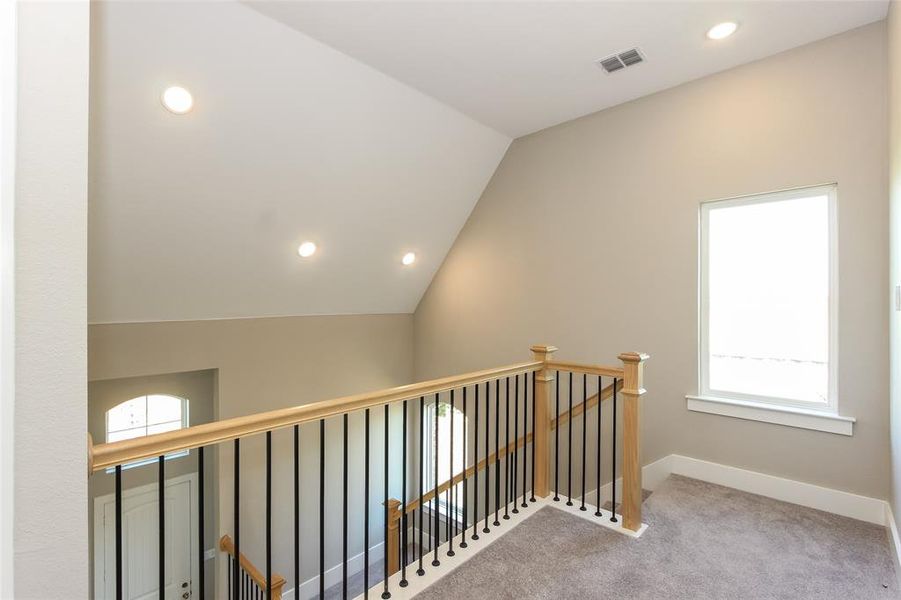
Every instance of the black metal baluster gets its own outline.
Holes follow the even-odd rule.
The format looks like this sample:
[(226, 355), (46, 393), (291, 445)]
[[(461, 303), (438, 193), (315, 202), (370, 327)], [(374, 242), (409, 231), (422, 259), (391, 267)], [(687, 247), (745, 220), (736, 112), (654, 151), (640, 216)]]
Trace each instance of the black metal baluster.
[(475, 396), (474, 400), (475, 404), (475, 421), (473, 430), (474, 432), (474, 478), (473, 497), (474, 501), (473, 518), (473, 529), (471, 537), (472, 540), (478, 540), (478, 501), (479, 489), (478, 485), (479, 459), (479, 428), (479, 383), (474, 385)]
[(408, 412), (408, 401), (404, 399), (403, 404), (402, 443), (402, 493), (401, 500), (402, 530), (400, 535), (401, 539), (401, 579), (399, 582), (400, 587), (405, 587), (409, 584), (406, 578), (407, 554), (407, 470), (407, 434)]
[(509, 437), (510, 421), (509, 399), (510, 385), (509, 376), (505, 380), (505, 442), (504, 463), (505, 467), (504, 472), (505, 476), (504, 487), (504, 496), (505, 502), (503, 519), (509, 520), (510, 472), (511, 463), (510, 458), (510, 441)]
[(500, 394), (499, 385), (500, 381), (498, 378), (495, 382), (495, 434), (494, 438), (495, 444), (495, 494), (494, 498), (495, 518), (493, 524), (496, 527), (500, 525), (499, 518), (500, 482), (500, 463), (499, 440), (499, 430), (500, 418), (499, 403)]
[(236, 596), (240, 599), (242, 592), (240, 577), (240, 562), (236, 560), (240, 555), (240, 509), (239, 505), (240, 489), (240, 440), (235, 438), (234, 443), (234, 546), (236, 561), (234, 572), (234, 587)]
[(451, 515), (455, 513), (453, 501), (453, 491), (455, 490), (454, 479), (454, 455), (453, 450), (454, 428), (455, 397), (453, 388), (450, 391), (450, 415), (449, 472), (450, 477), (448, 482), (449, 486), (447, 490), (447, 512), (446, 516), (447, 536), (449, 547), (447, 555), (453, 557), (455, 554), (453, 546), (453, 537), (455, 534), (454, 524), (455, 520)]
[(364, 415), (364, 492), (363, 496), (364, 526), (363, 538), (364, 550), (364, 565), (363, 570), (364, 592), (363, 590), (364, 599), (368, 599), (369, 583), (369, 557), (370, 501), (370, 409), (366, 408)]
[(294, 537), (294, 577), (295, 589), (299, 591), (299, 574), (300, 570), (299, 565), (300, 560), (299, 539), (299, 456), (299, 425), (295, 425), (293, 433), (293, 457), (294, 509), (294, 529), (293, 533)]
[(271, 464), (272, 452), (271, 431), (266, 432), (266, 596), (267, 600), (271, 600), (272, 594), (272, 553), (271, 516), (272, 508), (271, 504), (272, 488), (272, 473)]
[(514, 434), (512, 470), (512, 482), (511, 486), (513, 502), (513, 507), (512, 512), (517, 515), (519, 512), (517, 505), (517, 486), (519, 466), (519, 454), (518, 450), (519, 430), (519, 374), (514, 377), (515, 384), (514, 393)]
[[(123, 600), (123, 584), (122, 543), (122, 470), (121, 465), (117, 465), (115, 468), (115, 532), (116, 539), (115, 548), (115, 556), (116, 564), (115, 568), (116, 578), (116, 600)], [(201, 489), (202, 487), (202, 474), (201, 476)]]
[(611, 480), (612, 484), (611, 501), (611, 522), (617, 522), (616, 513), (616, 445), (617, 419), (617, 379), (614, 377), (612, 397), (612, 408), (613, 412), (612, 419), (612, 473)]
[(348, 582), (348, 568), (347, 564), (348, 554), (348, 450), (348, 413), (343, 413), (343, 481), (342, 504), (342, 599), (347, 600)]
[(587, 397), (587, 374), (583, 374), (583, 396), (582, 427), (582, 469), (581, 474), (582, 490), (580, 511), (587, 511), (585, 503), (586, 479), (586, 463), (587, 433), (587, 418), (588, 414)]
[(535, 426), (536, 423), (535, 418), (535, 403), (536, 399), (535, 394), (535, 386), (536, 374), (533, 370), (532, 375), (532, 399), (533, 403), (532, 420), (533, 442), (531, 450), (531, 461), (532, 465), (531, 480), (531, 493), (529, 501), (534, 503), (536, 502), (535, 493), (535, 442), (534, 444)]
[[(524, 415), (523, 422), (523, 429), (524, 437), (527, 438), (529, 429), (528, 424), (528, 373), (523, 373), (523, 389), (524, 393), (523, 398)], [(528, 461), (529, 455), (524, 438), (523, 452), (523, 495), (521, 507), (526, 509), (528, 506), (526, 498), (528, 470)], [(533, 433), (533, 445), (534, 443), (534, 431)]]
[(568, 500), (566, 503), (567, 506), (573, 506), (572, 497), (572, 440), (573, 418), (573, 399), (572, 395), (573, 381), (573, 373), (569, 371), (569, 384), (568, 388), (569, 404), (568, 435), (568, 449), (567, 456), (568, 478), (567, 482), (568, 486)]
[(159, 564), (159, 594), (161, 599), (165, 599), (165, 464), (165, 456), (159, 456), (158, 461), (159, 490), (158, 492), (159, 512)]
[(232, 593), (232, 578), (233, 560), (230, 554), (227, 558), (227, 596), (228, 600), (234, 600)]
[(325, 489), (326, 433), (325, 420), (320, 418), (320, 455), (319, 500), (319, 591), (319, 598), (324, 599), (325, 583)]
[(440, 565), (438, 557), (438, 547), (440, 544), (440, 515), (438, 499), (439, 457), (440, 451), (439, 428), (439, 394), (435, 393), (435, 416), (434, 439), (434, 505), (434, 535), (435, 539), (434, 548), (434, 557), (431, 564), (436, 567)]
[[(555, 481), (554, 485), (555, 489), (554, 501), (559, 501), (559, 450), (559, 435), (561, 426), (560, 423), (560, 373), (556, 370), (555, 379), (555, 404), (556, 402), (555, 415), (556, 424), (555, 431)], [(533, 471), (534, 469), (534, 457), (533, 459)], [(534, 395), (534, 385), (533, 387), (533, 397)], [(533, 486), (534, 488), (534, 479)]]
[(199, 596), (200, 600), (205, 599), (204, 554), (205, 545), (204, 540), (204, 448), (199, 446), (198, 451), (198, 540)]
[(490, 386), (489, 382), (485, 382), (485, 402), (486, 406), (485, 429), (485, 451), (486, 455), (485, 466), (485, 483), (484, 487), (485, 521), (483, 533), (490, 533), (488, 523), (490, 508), (489, 494), (490, 474), (489, 451), (490, 408)]
[(424, 513), (423, 488), (423, 482), (425, 475), (424, 466), (424, 428), (425, 398), (421, 395), (419, 408), (420, 420), (419, 434), (420, 439), (419, 462), (419, 484), (418, 505), (419, 509), (418, 534), (418, 558), (419, 562), (417, 572), (417, 576), (423, 576), (425, 573), (423, 566), (423, 517)]
[[(389, 519), (389, 457), (389, 405), (385, 403), (384, 410), (384, 546), (387, 551), (388, 545)], [(388, 578), (389, 578), (388, 567), (389, 559), (388, 561), (387, 552), (383, 563), (384, 567), (383, 572), (383, 577), (384, 589), (381, 597), (384, 599), (390, 598)]]
[(601, 433), (602, 421), (602, 394), (603, 390), (602, 381), (602, 377), (598, 375), (597, 430), (597, 434), (596, 447), (597, 451), (596, 464), (596, 509), (595, 516), (598, 517), (602, 516), (601, 509), (601, 447), (602, 437)]
[(462, 486), (463, 502), (462, 521), (461, 528), (462, 538), (460, 544), (461, 549), (468, 546), (466, 537), (468, 526), (468, 483), (467, 468), (468, 446), (467, 396), (467, 388), (463, 387), (462, 393), (463, 397), (463, 441), (462, 439), (463, 447), (463, 475)]

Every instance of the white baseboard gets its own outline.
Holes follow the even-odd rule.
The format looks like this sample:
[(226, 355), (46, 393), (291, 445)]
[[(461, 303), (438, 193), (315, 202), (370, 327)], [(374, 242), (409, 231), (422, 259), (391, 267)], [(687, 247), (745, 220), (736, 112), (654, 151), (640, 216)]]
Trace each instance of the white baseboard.
[[(283, 600), (305, 600), (319, 596), (319, 576), (315, 575), (301, 584), (300, 589), (300, 594), (296, 596), (294, 588), (284, 590), (282, 596)], [(343, 574), (342, 563), (325, 570), (325, 590), (341, 582)], [(363, 570), (364, 554), (362, 552), (348, 559), (347, 569), (349, 574), (354, 574)], [(384, 543), (381, 542), (370, 547), (370, 561), (380, 560), (384, 555)]]
[[(301, 592), (299, 596), (295, 596), (295, 588), (283, 590), (282, 596), (283, 600), (305, 600), (318, 596), (319, 590), (319, 576), (315, 575), (301, 584), (300, 588)], [(343, 571), (341, 563), (325, 571), (325, 590), (342, 581)], [(362, 571), (364, 562), (364, 555), (362, 552), (348, 559), (348, 572), (350, 576)], [(380, 542), (370, 547), (370, 561), (376, 561), (382, 559), (384, 555), (384, 543)], [(423, 532), (423, 545), (433, 549), (433, 540), (427, 532)], [(411, 542), (418, 541), (418, 528), (410, 527), (408, 535)]]
[(898, 581), (899, 588), (901, 588), (901, 539), (893, 513), (890, 504), (886, 502), (885, 507), (885, 514), (887, 534), (891, 548), (896, 577)]
[(880, 525), (886, 526), (886, 502), (882, 500), (738, 468), (674, 454), (667, 457), (671, 473), (705, 481), (764, 496)]

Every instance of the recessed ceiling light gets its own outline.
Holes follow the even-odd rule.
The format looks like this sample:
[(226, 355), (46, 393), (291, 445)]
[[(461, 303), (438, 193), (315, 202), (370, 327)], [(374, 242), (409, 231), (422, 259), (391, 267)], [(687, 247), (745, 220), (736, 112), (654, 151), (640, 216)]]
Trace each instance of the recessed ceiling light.
[(181, 87), (175, 86), (166, 89), (163, 93), (161, 99), (164, 106), (170, 111), (176, 114), (184, 114), (190, 111), (193, 106), (193, 98), (189, 91)]
[(306, 241), (301, 244), (298, 248), (298, 255), (304, 258), (307, 258), (313, 255), (316, 251), (317, 247), (315, 243), (310, 241)]
[(415, 262), (416, 256), (414, 252), (408, 252), (403, 256), (402, 261), (402, 265), (409, 266)]
[(733, 34), (737, 29), (738, 25), (734, 22), (722, 22), (710, 28), (707, 33), (707, 37), (712, 40), (721, 40)]

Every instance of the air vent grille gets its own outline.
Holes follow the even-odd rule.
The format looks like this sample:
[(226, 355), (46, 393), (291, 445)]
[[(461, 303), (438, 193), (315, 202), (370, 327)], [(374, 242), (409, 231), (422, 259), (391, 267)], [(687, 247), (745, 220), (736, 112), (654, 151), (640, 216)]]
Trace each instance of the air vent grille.
[(618, 71), (630, 66), (644, 62), (644, 57), (637, 47), (632, 49), (626, 50), (604, 58), (597, 61), (597, 64), (603, 68), (608, 74)]

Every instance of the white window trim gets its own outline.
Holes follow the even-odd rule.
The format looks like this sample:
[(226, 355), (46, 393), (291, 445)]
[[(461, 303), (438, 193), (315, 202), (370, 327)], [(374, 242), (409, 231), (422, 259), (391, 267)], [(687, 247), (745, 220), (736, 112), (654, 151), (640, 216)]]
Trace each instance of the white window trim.
[[(180, 430), (189, 427), (190, 420), (189, 416), (190, 404), (189, 399), (171, 394), (160, 394), (180, 399), (182, 405), (181, 418), (182, 424)], [(123, 471), (156, 463), (158, 460), (157, 456), (149, 458), (142, 459), (121, 465)], [(164, 458), (165, 461), (184, 457), (189, 455), (190, 451), (186, 449), (166, 454)], [(108, 415), (109, 411), (104, 414), (104, 430), (105, 437), (109, 435)], [(108, 474), (112, 474), (116, 472), (116, 467), (109, 467), (104, 471)], [(145, 397), (150, 396), (155, 394), (144, 394)]]
[[(850, 435), (854, 418), (839, 416), (838, 395), (838, 244), (837, 185), (834, 183), (702, 202), (699, 211), (699, 271), (698, 395), (687, 395), (687, 408), (691, 410)], [(812, 195), (825, 195), (829, 199), (829, 309), (828, 396), (826, 404), (798, 400), (745, 394), (709, 388), (708, 344), (709, 294), (708, 280), (709, 254), (708, 216), (711, 209), (754, 204), (808, 197)]]
[(686, 395), (687, 409), (691, 411), (713, 414), (825, 432), (849, 436), (853, 435), (854, 418), (824, 412), (757, 402), (705, 396)]

